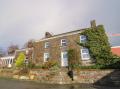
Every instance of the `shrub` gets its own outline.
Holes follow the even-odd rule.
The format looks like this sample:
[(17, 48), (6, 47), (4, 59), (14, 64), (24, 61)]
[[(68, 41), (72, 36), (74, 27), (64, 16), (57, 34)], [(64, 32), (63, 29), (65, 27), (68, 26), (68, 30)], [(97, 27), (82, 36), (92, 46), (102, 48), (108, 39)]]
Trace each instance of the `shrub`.
[(102, 69), (103, 65), (92, 65), (90, 66), (79, 66), (80, 69)]
[(36, 65), (32, 68), (36, 69), (40, 69), (44, 67), (41, 65)]
[(43, 64), (42, 68), (45, 69), (49, 69), (56, 66), (57, 67), (59, 67), (59, 63), (57, 61), (53, 60), (49, 60), (49, 61), (44, 64)]
[(29, 73), (29, 72), (28, 68), (24, 68), (20, 70), (19, 73), (21, 75), (25, 75)]
[(34, 68), (35, 66), (35, 64), (31, 62), (28, 63), (28, 68)]
[(16, 67), (20, 68), (24, 67), (25, 56), (24, 53), (20, 53), (17, 58), (15, 64)]
[[(77, 68), (82, 69), (120, 69), (120, 61), (117, 62), (109, 65), (97, 65), (99, 64), (88, 66), (79, 66), (81, 65), (77, 66)], [(76, 67), (75, 66), (75, 68), (76, 68)]]
[(56, 65), (53, 66), (49, 69), (54, 70), (59, 70), (60, 66)]

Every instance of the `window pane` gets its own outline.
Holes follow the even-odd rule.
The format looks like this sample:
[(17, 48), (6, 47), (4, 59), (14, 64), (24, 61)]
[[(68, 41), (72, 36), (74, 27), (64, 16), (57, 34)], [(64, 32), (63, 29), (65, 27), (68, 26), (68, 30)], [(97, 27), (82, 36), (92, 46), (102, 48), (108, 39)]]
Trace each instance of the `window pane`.
[(67, 43), (62, 43), (62, 46), (67, 46)]
[(82, 60), (86, 60), (90, 59), (89, 50), (86, 48), (82, 48), (81, 50), (81, 54)]
[(67, 52), (64, 52), (63, 54), (63, 58), (68, 58)]
[(63, 58), (67, 58), (67, 55), (65, 54), (63, 54)]
[(87, 41), (85, 40), (87, 40), (85, 35), (81, 35), (80, 38), (80, 42), (83, 43)]
[(50, 44), (49, 42), (45, 42), (45, 48), (49, 48)]
[(44, 60), (45, 62), (49, 60), (49, 53), (44, 53)]
[(49, 58), (49, 54), (47, 52), (45, 55), (45, 58)]
[(66, 42), (66, 39), (62, 39), (62, 42)]
[(62, 39), (61, 42), (61, 46), (67, 46), (67, 40), (66, 39)]
[(83, 54), (83, 58), (90, 58), (89, 54)]
[(86, 39), (80, 41), (81, 43), (85, 43), (86, 41)]
[(89, 53), (88, 50), (89, 49), (82, 49), (82, 53)]
[(84, 39), (86, 39), (86, 36), (85, 35), (81, 35), (81, 40)]

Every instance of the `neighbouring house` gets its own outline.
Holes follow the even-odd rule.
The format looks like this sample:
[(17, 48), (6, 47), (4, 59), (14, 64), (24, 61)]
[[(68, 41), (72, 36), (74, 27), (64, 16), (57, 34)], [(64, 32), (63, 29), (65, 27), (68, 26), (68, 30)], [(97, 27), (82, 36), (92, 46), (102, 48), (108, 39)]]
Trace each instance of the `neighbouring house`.
[(14, 51), (16, 52), (12, 55), (8, 55), (1, 57), (0, 58), (0, 67), (9, 67), (9, 68), (13, 66), (15, 62), (15, 61), (17, 58), (19, 54), (20, 52), (21, 54), (21, 52), (25, 54), (26, 58), (27, 59), (23, 59), (27, 62), (28, 60), (32, 61), (33, 57), (33, 48), (27, 48), (23, 49), (19, 49)]
[(115, 46), (111, 47), (111, 50), (114, 55), (120, 56), (120, 46)]
[(7, 54), (10, 55), (14, 55), (16, 50), (18, 50), (19, 49), (17, 45), (10, 45), (7, 50)]
[(15, 59), (17, 59), (17, 58), (20, 53), (24, 53), (24, 54), (26, 57), (27, 58), (23, 60), (28, 61), (32, 61), (33, 57), (33, 48), (23, 48), (25, 49), (20, 49), (15, 51)]
[[(56, 35), (52, 35), (51, 33), (47, 32), (45, 33), (45, 37), (42, 39), (38, 40), (34, 42), (34, 63), (40, 65), (38, 64), (43, 64), (49, 61), (50, 60), (55, 60), (59, 62), (62, 67), (64, 67), (68, 66), (68, 50), (70, 49), (74, 49), (75, 51), (76, 57), (78, 61), (78, 63), (81, 63), (83, 65), (88, 65), (92, 64), (91, 58), (90, 57), (89, 50), (88, 48), (80, 47), (81, 46), (77, 44), (77, 42), (81, 42), (82, 43), (87, 41), (87, 39), (85, 35), (80, 35), (81, 32), (87, 29), (85, 28), (86, 29), (82, 29), (73, 31), (60, 34)], [(91, 27), (89, 28), (96, 27), (96, 25), (95, 21), (91, 21)]]
[(12, 67), (12, 64), (13, 66), (15, 56), (14, 55), (12, 56), (8, 56), (0, 57), (0, 67)]

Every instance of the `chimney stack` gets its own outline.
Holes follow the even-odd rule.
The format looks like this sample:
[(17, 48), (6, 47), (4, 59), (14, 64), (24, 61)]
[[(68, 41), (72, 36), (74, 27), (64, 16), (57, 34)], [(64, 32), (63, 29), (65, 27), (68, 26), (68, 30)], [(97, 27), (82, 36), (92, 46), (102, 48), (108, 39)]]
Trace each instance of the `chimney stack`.
[(45, 33), (45, 38), (46, 38), (53, 37), (51, 36), (53, 35), (48, 32)]
[(96, 22), (97, 21), (93, 20), (89, 23), (91, 24), (91, 28), (95, 28), (96, 26)]

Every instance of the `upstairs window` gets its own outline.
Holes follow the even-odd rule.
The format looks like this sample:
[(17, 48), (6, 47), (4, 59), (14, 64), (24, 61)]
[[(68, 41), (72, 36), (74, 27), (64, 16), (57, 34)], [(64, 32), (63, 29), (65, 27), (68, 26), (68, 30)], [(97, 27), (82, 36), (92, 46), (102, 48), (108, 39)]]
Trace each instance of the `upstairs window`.
[(65, 39), (61, 39), (61, 46), (67, 46), (67, 40)]
[(63, 59), (67, 59), (68, 57), (68, 53), (66, 52), (62, 52)]
[(81, 35), (80, 38), (80, 43), (85, 43), (87, 39), (85, 35)]
[(90, 58), (89, 50), (86, 48), (82, 48), (81, 51), (81, 56), (82, 60), (89, 60)]
[(48, 61), (50, 57), (49, 53), (44, 53), (44, 62), (47, 62)]
[(45, 48), (49, 48), (50, 47), (50, 43), (49, 42), (45, 42)]

